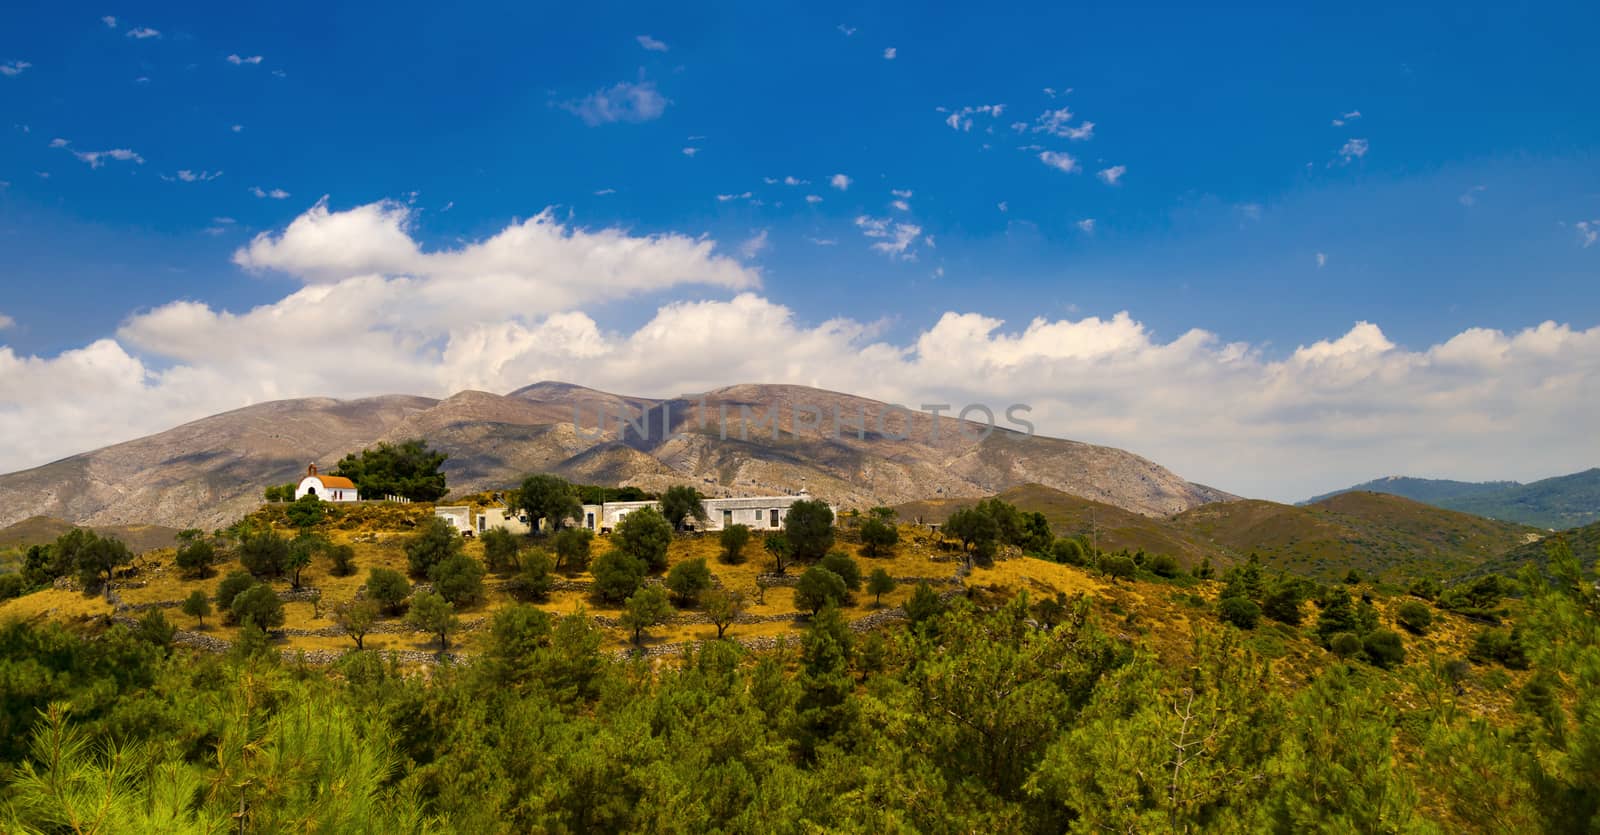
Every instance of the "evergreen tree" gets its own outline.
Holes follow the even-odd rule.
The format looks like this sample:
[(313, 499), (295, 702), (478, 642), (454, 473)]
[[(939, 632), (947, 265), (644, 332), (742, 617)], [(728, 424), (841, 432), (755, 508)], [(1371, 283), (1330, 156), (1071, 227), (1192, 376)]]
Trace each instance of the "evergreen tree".
[(613, 544), (615, 548), (641, 562), (652, 572), (665, 571), (668, 565), (667, 554), (673, 535), (673, 527), (670, 522), (652, 507), (643, 507), (627, 514), (617, 526), (612, 535)]
[(671, 615), (671, 607), (665, 591), (659, 586), (649, 585), (640, 589), (627, 599), (620, 621), (622, 627), (630, 631), (635, 644), (640, 644), (645, 629), (666, 622)]

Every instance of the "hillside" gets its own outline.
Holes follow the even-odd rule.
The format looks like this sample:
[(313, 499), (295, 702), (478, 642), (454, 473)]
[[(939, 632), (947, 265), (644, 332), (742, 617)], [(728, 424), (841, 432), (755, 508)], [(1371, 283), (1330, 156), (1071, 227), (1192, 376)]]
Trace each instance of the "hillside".
[(1512, 481), (1479, 483), (1400, 477), (1380, 479), (1308, 500), (1301, 504), (1310, 505), (1343, 493), (1366, 491), (1397, 495), (1444, 508), (1554, 530), (1561, 530), (1600, 521), (1600, 467), (1585, 471), (1524, 484)]
[[(1164, 520), (1133, 513), (1114, 506), (1076, 496), (1038, 484), (1029, 484), (1003, 491), (997, 497), (1027, 512), (1039, 512), (1045, 516), (1057, 536), (1079, 535), (1092, 540), (1101, 550), (1172, 554), (1187, 568), (1195, 565), (1208, 556), (1218, 556), (1213, 551)], [(896, 508), (900, 521), (942, 523), (956, 509), (974, 504), (973, 499), (940, 499), (906, 503)]]
[[(1043, 512), (1058, 535), (1095, 535), (1100, 549), (1168, 553), (1189, 567), (1208, 557), (1219, 569), (1255, 553), (1271, 566), (1324, 579), (1339, 579), (1352, 567), (1364, 572), (1387, 572), (1444, 577), (1467, 571), (1539, 536), (1536, 529), (1447, 510), (1380, 493), (1346, 493), (1304, 508), (1253, 499), (1213, 503), (1164, 519), (1145, 517), (1033, 483), (1001, 492), (998, 496), (1028, 512)], [(972, 499), (947, 499), (906, 503), (897, 507), (901, 520), (941, 521), (958, 507), (972, 505)]]
[(1514, 576), (1528, 563), (1544, 570), (1549, 563), (1548, 549), (1552, 541), (1558, 537), (1564, 539), (1584, 569), (1592, 572), (1600, 555), (1600, 522), (1551, 534), (1538, 541), (1523, 544), (1484, 563), (1469, 574), (1498, 573)]
[(1400, 496), (1424, 503), (1442, 506), (1442, 502), (1501, 491), (1522, 486), (1518, 481), (1470, 482), (1442, 479), (1432, 479), (1401, 476), (1389, 476), (1313, 497), (1297, 504), (1303, 506), (1317, 503), (1341, 494), (1353, 492), (1373, 492)]
[[(0, 529), (0, 549), (20, 548), (51, 543), (75, 526), (65, 521), (49, 517), (40, 516), (30, 518)], [(178, 529), (151, 525), (110, 525), (92, 527), (97, 534), (113, 537), (122, 541), (136, 554), (176, 546)]]
[[(295, 480), (311, 461), (330, 469), (344, 454), (376, 443), (422, 437), (450, 455), (445, 472), (456, 493), (502, 488), (535, 471), (551, 471), (578, 481), (639, 486), (652, 491), (688, 481), (710, 496), (793, 492), (803, 488), (844, 507), (890, 504), (928, 497), (980, 497), (1033, 481), (1146, 516), (1166, 515), (1232, 496), (1185, 480), (1146, 459), (1122, 450), (1041, 436), (1030, 438), (1000, 430), (980, 439), (977, 426), (963, 433), (947, 414), (935, 429), (931, 415), (906, 414), (878, 401), (799, 386), (741, 385), (669, 400), (624, 397), (568, 384), (545, 382), (502, 395), (467, 390), (444, 400), (396, 395), (359, 400), (303, 399), (261, 404), (192, 422), (165, 432), (0, 477), (0, 526), (40, 515), (91, 525), (142, 523), (209, 529), (232, 522), (258, 505), (263, 486)], [(793, 415), (802, 406), (826, 416), (839, 414), (842, 428), (835, 434), (830, 417), (796, 431)], [(649, 436), (619, 430), (625, 406), (633, 417), (643, 408)], [(779, 436), (758, 421), (777, 408)], [(744, 438), (739, 437), (741, 407), (753, 416)], [(600, 406), (608, 413), (603, 431), (595, 431)], [(726, 438), (718, 420), (723, 413), (731, 416)]]
[(1467, 571), (1539, 535), (1533, 528), (1437, 508), (1397, 496), (1375, 493), (1347, 493), (1304, 507), (1249, 500), (1217, 504), (1178, 514), (1169, 522), (1198, 541), (1239, 556), (1254, 552), (1266, 563), (1292, 572), (1333, 580), (1354, 568), (1370, 576), (1374, 573), (1442, 577)]

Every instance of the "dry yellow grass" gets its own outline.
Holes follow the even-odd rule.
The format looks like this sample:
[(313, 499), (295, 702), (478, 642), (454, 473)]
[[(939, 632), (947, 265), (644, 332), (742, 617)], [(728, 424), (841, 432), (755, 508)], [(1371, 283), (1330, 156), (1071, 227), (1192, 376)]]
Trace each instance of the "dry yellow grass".
[(109, 615), (114, 611), (101, 595), (86, 595), (80, 592), (48, 589), (22, 597), (13, 599), (0, 604), (0, 620), (29, 620), (42, 617), (66, 621)]

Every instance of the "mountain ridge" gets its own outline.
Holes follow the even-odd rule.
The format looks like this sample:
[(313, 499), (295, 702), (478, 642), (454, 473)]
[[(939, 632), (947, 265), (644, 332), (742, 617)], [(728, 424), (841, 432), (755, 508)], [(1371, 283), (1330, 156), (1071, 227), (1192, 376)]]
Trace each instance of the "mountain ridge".
[(1525, 483), (1512, 481), (1472, 482), (1391, 476), (1311, 498), (1298, 504), (1308, 505), (1350, 492), (1367, 491), (1397, 495), (1447, 509), (1554, 530), (1580, 527), (1600, 520), (1600, 467)]
[[(890, 504), (932, 496), (981, 496), (1033, 481), (1145, 515), (1164, 516), (1234, 496), (1214, 488), (1190, 483), (1149, 460), (1125, 450), (999, 429), (980, 435), (981, 424), (934, 417), (854, 395), (788, 385), (743, 384), (666, 399), (622, 396), (564, 382), (542, 381), (502, 395), (466, 389), (443, 399), (394, 394), (349, 400), (318, 398), (271, 401), (203, 418), (157, 433), (0, 477), (0, 527), (34, 516), (52, 516), (76, 524), (158, 524), (178, 528), (223, 526), (258, 506), (264, 486), (296, 480), (310, 462), (330, 470), (343, 455), (378, 443), (421, 437), (451, 456), (444, 467), (452, 489), (459, 493), (512, 486), (529, 472), (549, 471), (580, 481), (630, 484), (653, 490), (686, 482), (713, 496), (808, 490), (847, 507)], [(837, 435), (811, 423), (803, 407), (846, 416), (847, 427)], [(644, 412), (645, 435), (619, 417), (624, 404)], [(751, 416), (750, 426), (721, 425), (723, 414)], [(598, 405), (607, 406), (607, 425), (593, 424)]]

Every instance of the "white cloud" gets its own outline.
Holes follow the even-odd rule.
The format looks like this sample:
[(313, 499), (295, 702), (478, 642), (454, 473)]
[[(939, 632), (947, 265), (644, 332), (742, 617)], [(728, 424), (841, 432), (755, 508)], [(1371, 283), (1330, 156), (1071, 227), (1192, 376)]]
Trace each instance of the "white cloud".
[(769, 247), (768, 230), (762, 229), (740, 244), (738, 249), (741, 256), (747, 260), (754, 259)]
[(1348, 122), (1359, 119), (1362, 115), (1359, 110), (1354, 110), (1342, 114), (1341, 117), (1333, 119), (1331, 125), (1337, 127), (1345, 126)]
[(853, 36), (858, 31), (856, 28), (847, 26), (842, 23), (835, 28), (847, 37)]
[(1005, 104), (996, 104), (992, 105), (970, 106), (955, 109), (942, 107), (936, 108), (936, 112), (945, 113), (944, 123), (955, 130), (966, 132), (970, 131), (974, 123), (974, 116), (984, 115), (993, 118), (999, 118), (1004, 110)]
[(1365, 156), (1369, 149), (1369, 141), (1363, 138), (1355, 138), (1349, 140), (1339, 149), (1338, 154), (1343, 163), (1347, 163)]
[(597, 91), (576, 102), (565, 103), (563, 107), (576, 115), (587, 124), (593, 126), (620, 122), (635, 123), (649, 121), (660, 117), (670, 102), (657, 91), (654, 82), (643, 81), (638, 83), (622, 82), (611, 87)]
[(685, 156), (694, 157), (700, 150), (700, 148), (691, 146), (682, 148), (682, 152)]
[(908, 189), (892, 189), (890, 193), (899, 198), (908, 199), (913, 196), (913, 191)]
[(594, 191), (594, 196), (606, 196), (616, 193), (616, 189), (612, 188), (605, 188)]
[(243, 57), (237, 54), (229, 54), (226, 59), (230, 63), (236, 65), (258, 65), (262, 63), (264, 57), (259, 55)]
[(18, 60), (14, 60), (3, 63), (0, 63), (0, 74), (9, 77), (14, 77), (20, 75), (27, 69), (33, 66), (30, 62)]
[(848, 189), (852, 182), (851, 178), (841, 173), (832, 175), (829, 180), (830, 187), (843, 191)]
[(1039, 153), (1038, 157), (1045, 164), (1062, 172), (1071, 173), (1080, 170), (1077, 160), (1068, 153), (1046, 150)]
[(1008, 201), (1001, 201), (997, 204), (997, 208), (1000, 212), (1004, 213), (1008, 212)]
[(52, 139), (48, 147), (53, 148), (63, 148), (70, 145), (70, 140), (58, 137)]
[(241, 124), (233, 124), (230, 129), (232, 132), (237, 133), (242, 132), (244, 128)]
[(161, 32), (155, 29), (147, 27), (140, 27), (129, 30), (125, 36), (140, 40), (152, 38), (160, 38)]
[(1099, 171), (1097, 175), (1101, 180), (1111, 185), (1117, 185), (1122, 177), (1126, 172), (1126, 166), (1120, 165), (1115, 165)]
[[(30, 466), (239, 406), (296, 396), (355, 396), (399, 392), (443, 396), (466, 388), (504, 392), (541, 379), (564, 379), (619, 393), (666, 397), (749, 381), (810, 385), (902, 403), (986, 403), (1002, 414), (1006, 404), (1027, 403), (1040, 433), (1129, 448), (1187, 477), (1239, 493), (1291, 500), (1386, 473), (1424, 473), (1470, 479), (1531, 478), (1567, 472), (1600, 456), (1591, 418), (1600, 407), (1600, 327), (1582, 330), (1551, 322), (1515, 331), (1471, 328), (1437, 344), (1403, 348), (1370, 322), (1278, 354), (1199, 329), (1160, 338), (1128, 313), (1007, 323), (978, 313), (951, 311), (916, 324), (906, 340), (886, 341), (872, 325), (841, 317), (807, 324), (788, 308), (749, 292), (727, 299), (665, 303), (639, 328), (608, 332), (586, 312), (520, 303), (544, 298), (542, 278), (491, 276), (493, 269), (475, 278), (359, 278), (298, 288), (278, 302), (236, 313), (181, 301), (132, 315), (114, 336), (46, 358), (0, 348), (0, 471)], [(564, 284), (572, 266), (620, 249), (642, 269), (653, 270), (655, 242), (622, 234), (621, 243), (559, 237), (557, 263), (545, 275)], [(321, 343), (302, 339), (306, 332), (341, 334), (341, 361), (321, 362)], [(702, 258), (697, 269), (721, 270)]]
[(429, 295), (460, 292), (481, 297), (485, 315), (504, 310), (541, 311), (555, 309), (589, 297), (594, 287), (602, 286), (616, 296), (690, 283), (742, 289), (758, 284), (759, 276), (718, 253), (713, 242), (679, 235), (632, 236), (617, 228), (590, 230), (560, 224), (549, 209), (530, 219), (513, 223), (492, 237), (451, 250), (424, 252), (411, 234), (417, 215), (409, 206), (392, 201), (369, 204), (342, 211), (330, 211), (325, 198), (290, 223), (280, 234), (262, 233), (234, 254), (235, 264), (253, 271), (272, 270), (287, 273), (309, 284), (346, 286), (353, 281), (414, 282)]
[(1585, 249), (1600, 241), (1600, 219), (1588, 221), (1579, 221), (1574, 224), (1579, 233), (1580, 244)]
[(270, 190), (265, 190), (257, 186), (252, 186), (249, 190), (255, 197), (260, 198), (285, 199), (291, 196), (288, 192), (280, 188), (275, 188)]
[(666, 43), (651, 36), (643, 34), (636, 36), (636, 40), (641, 47), (647, 51), (662, 52), (666, 52), (670, 49)]
[[(1069, 108), (1064, 107), (1059, 109), (1047, 110), (1037, 118), (1031, 128), (1032, 132), (1046, 134), (1071, 140), (1086, 140), (1092, 138), (1095, 124), (1086, 120), (1075, 126), (1071, 124), (1074, 116)], [(1028, 126), (1019, 122), (1012, 125), (1013, 129), (1018, 130)]]
[[(89, 164), (91, 168), (99, 168), (103, 166), (106, 160), (125, 161), (130, 161), (140, 165), (144, 164), (144, 159), (137, 153), (129, 149), (112, 149), (103, 151), (69, 151), (79, 160)], [(65, 148), (69, 144), (66, 140), (56, 139), (51, 142), (51, 148)]]
[(1327, 255), (1322, 252), (1317, 252), (1315, 255), (1315, 260), (1317, 268), (1320, 269), (1326, 265), (1327, 261)]
[(894, 60), (897, 56), (897, 49), (894, 47), (887, 47), (883, 53), (883, 58), (886, 60)]
[(1093, 218), (1085, 218), (1077, 222), (1077, 227), (1083, 232), (1087, 234), (1094, 234), (1096, 227), (1096, 220)]
[(743, 199), (747, 200), (753, 197), (753, 193), (749, 191), (740, 193), (720, 194), (716, 195), (717, 202), (728, 202)]
[(15, 324), (15, 320), (11, 317), (3, 313), (0, 313), (0, 330), (4, 330), (12, 328)]
[(786, 186), (795, 186), (809, 184), (809, 180), (800, 179), (791, 175), (785, 177), (783, 181)]
[(833, 239), (825, 239), (812, 237), (808, 237), (807, 240), (817, 246), (833, 246), (837, 244), (837, 240)]
[(815, 204), (823, 202), (823, 198), (815, 194), (807, 194), (804, 199), (808, 204)]
[(177, 172), (175, 176), (162, 175), (162, 179), (170, 181), (179, 181), (189, 183), (210, 181), (222, 176), (222, 171), (211, 172), (207, 171), (197, 171), (182, 169)]
[(108, 15), (103, 17), (99, 20), (108, 28), (116, 28), (118, 24), (117, 17)]
[[(922, 228), (914, 223), (897, 221), (887, 218), (875, 218), (863, 215), (856, 218), (854, 222), (864, 236), (875, 241), (869, 246), (873, 250), (884, 254), (894, 259), (905, 260), (916, 260), (916, 254), (913, 248), (918, 238), (922, 233)], [(932, 245), (931, 238), (924, 242)]]
[(1485, 191), (1486, 187), (1482, 185), (1475, 185), (1459, 196), (1458, 201), (1461, 205), (1469, 207), (1476, 205), (1479, 193)]
[(910, 211), (910, 207), (907, 201), (901, 199), (897, 199), (889, 203), (892, 207), (900, 211)]

